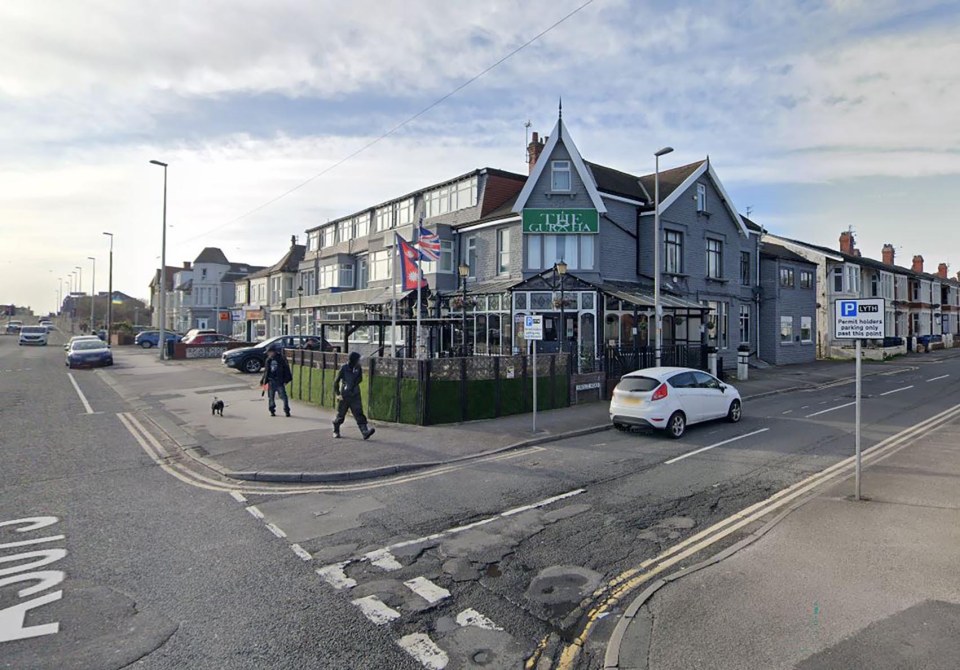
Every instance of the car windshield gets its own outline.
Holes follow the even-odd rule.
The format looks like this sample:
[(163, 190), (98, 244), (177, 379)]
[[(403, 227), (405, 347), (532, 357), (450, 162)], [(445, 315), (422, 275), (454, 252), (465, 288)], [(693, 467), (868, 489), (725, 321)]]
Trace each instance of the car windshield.
[(106, 348), (104, 343), (92, 339), (88, 340), (81, 340), (73, 343), (72, 348), (75, 350), (93, 350)]
[(628, 392), (648, 392), (653, 390), (659, 386), (661, 382), (654, 378), (639, 376), (633, 377), (623, 377), (616, 387), (617, 390)]
[(30, 333), (38, 334), (45, 333), (47, 328), (40, 326), (24, 326), (21, 330), (22, 333), (27, 334), (32, 334)]

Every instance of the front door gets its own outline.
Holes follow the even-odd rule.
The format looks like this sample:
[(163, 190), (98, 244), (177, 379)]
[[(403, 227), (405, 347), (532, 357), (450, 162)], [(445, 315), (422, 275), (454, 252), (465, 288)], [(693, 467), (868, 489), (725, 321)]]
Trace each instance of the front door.
[(203, 329), (208, 329), (209, 327), (207, 318), (198, 318), (197, 321), (197, 328), (202, 330)]

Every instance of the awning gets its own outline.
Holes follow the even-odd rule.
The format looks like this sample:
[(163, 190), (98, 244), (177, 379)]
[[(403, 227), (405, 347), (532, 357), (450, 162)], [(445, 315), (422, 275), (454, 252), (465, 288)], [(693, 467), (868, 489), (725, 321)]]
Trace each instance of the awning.
[[(468, 282), (466, 289), (467, 295), (487, 295), (502, 294), (506, 293), (519, 284), (523, 283), (523, 279), (511, 279), (507, 280), (500, 280), (481, 282)], [(462, 290), (451, 290), (443, 293), (449, 296), (462, 295)]]
[[(655, 299), (652, 291), (642, 289), (638, 286), (634, 287), (604, 283), (599, 286), (600, 290), (606, 295), (640, 307), (651, 309), (655, 307)], [(667, 293), (661, 292), (660, 297), (660, 303), (664, 309), (678, 310), (705, 311), (710, 311), (710, 308), (697, 302)]]

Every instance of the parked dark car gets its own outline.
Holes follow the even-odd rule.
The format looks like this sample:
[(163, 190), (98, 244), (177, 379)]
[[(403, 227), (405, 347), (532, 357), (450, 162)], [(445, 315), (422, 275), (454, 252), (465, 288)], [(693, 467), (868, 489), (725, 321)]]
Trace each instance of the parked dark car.
[(330, 343), (315, 336), (294, 336), (288, 335), (274, 337), (253, 346), (234, 349), (224, 352), (221, 357), (222, 363), (228, 367), (249, 373), (259, 372), (264, 366), (267, 350), (278, 344), (284, 348), (301, 348), (320, 351), (337, 351)]
[[(159, 340), (159, 330), (147, 330), (139, 333), (135, 336), (134, 343), (146, 349), (158, 346)], [(182, 338), (181, 334), (169, 331), (165, 331), (165, 339), (168, 341), (179, 342)]]
[(191, 337), (191, 339), (184, 338), (182, 342), (186, 344), (217, 344), (235, 342), (240, 341), (235, 338), (226, 335), (214, 333), (200, 333)]

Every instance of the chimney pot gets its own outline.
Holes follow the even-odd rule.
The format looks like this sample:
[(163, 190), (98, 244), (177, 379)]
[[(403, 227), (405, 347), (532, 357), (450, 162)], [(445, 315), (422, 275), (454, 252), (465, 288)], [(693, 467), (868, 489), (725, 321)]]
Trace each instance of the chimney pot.
[(912, 271), (919, 273), (925, 272), (923, 268), (924, 262), (922, 255), (914, 255), (912, 263)]
[(948, 263), (940, 263), (938, 267), (938, 276), (945, 279), (948, 277)]

